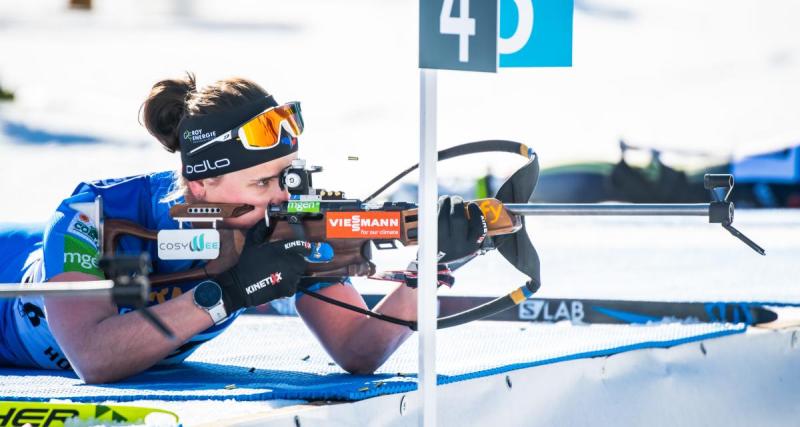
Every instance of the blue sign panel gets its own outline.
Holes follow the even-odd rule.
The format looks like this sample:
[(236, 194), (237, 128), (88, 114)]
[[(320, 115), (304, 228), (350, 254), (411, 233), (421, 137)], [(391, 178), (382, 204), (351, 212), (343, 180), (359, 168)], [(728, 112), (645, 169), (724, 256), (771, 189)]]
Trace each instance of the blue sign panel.
[(567, 67), (572, 65), (572, 37), (574, 0), (500, 0), (500, 12), (498, 42), (499, 67)]

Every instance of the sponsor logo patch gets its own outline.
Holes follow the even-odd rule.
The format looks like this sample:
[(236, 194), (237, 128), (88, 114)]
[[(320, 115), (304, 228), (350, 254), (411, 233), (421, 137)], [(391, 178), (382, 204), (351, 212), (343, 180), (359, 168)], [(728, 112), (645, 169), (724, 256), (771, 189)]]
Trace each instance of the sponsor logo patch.
[(186, 130), (183, 135), (184, 140), (188, 142), (195, 143), (200, 143), (205, 142), (216, 137), (217, 133), (216, 131), (210, 131), (204, 132), (203, 129), (197, 129), (193, 130)]
[(67, 230), (70, 234), (79, 237), (97, 247), (99, 243), (99, 236), (97, 228), (91, 224), (91, 219), (85, 214), (81, 213), (77, 213), (72, 219), (69, 224)]
[(310, 250), (311, 246), (311, 243), (307, 241), (301, 240), (296, 240), (287, 243), (284, 245), (284, 249), (288, 250), (289, 249), (300, 246)]
[(103, 272), (99, 269), (98, 262), (98, 258), (99, 254), (98, 249), (71, 235), (64, 235), (64, 257), (63, 272), (78, 272), (85, 273), (99, 277), (104, 277)]
[(246, 293), (249, 295), (262, 289), (268, 286), (274, 286), (278, 284), (282, 279), (282, 272), (275, 272), (269, 276), (251, 285), (246, 288)]
[(216, 229), (198, 230), (183, 229), (185, 230), (160, 230), (157, 237), (158, 258), (166, 260), (213, 259), (219, 257), (220, 242), (219, 233)]
[(519, 306), (518, 312), (520, 320), (543, 321), (549, 321), (551, 322), (563, 320), (569, 320), (573, 322), (581, 322), (585, 314), (583, 302), (579, 301), (575, 301), (561, 300), (557, 305), (551, 306), (550, 302), (540, 300), (531, 299), (522, 302)]
[(224, 158), (216, 160), (212, 163), (211, 161), (207, 160), (197, 164), (191, 165), (185, 165), (186, 175), (205, 173), (203, 172), (212, 171), (218, 169), (222, 169), (228, 167), (231, 163), (228, 158)]
[(326, 224), (326, 238), (355, 238), (378, 239), (400, 239), (400, 212), (370, 211), (360, 211), (358, 212), (327, 212), (325, 216)]
[[(198, 252), (202, 251), (206, 249), (205, 238), (205, 234), (199, 234), (201, 235), (194, 236), (191, 241), (190, 246), (190, 251), (194, 252)], [(210, 245), (209, 249), (210, 249), (216, 246), (218, 249), (218, 245)]]
[(299, 201), (293, 200), (288, 202), (287, 210), (291, 213), (320, 213), (320, 202), (316, 201)]
[(478, 206), (483, 213), (486, 220), (489, 224), (493, 224), (500, 220), (501, 215), (502, 211), (502, 205), (497, 204), (493, 204), (491, 200), (485, 200)]

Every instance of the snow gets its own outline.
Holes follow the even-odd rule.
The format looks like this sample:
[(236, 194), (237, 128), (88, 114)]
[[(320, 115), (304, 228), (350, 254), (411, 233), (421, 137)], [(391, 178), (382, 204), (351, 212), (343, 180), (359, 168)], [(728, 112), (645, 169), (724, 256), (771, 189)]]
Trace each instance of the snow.
[[(695, 301), (766, 301), (800, 302), (800, 214), (790, 210), (739, 210), (733, 225), (765, 249), (767, 256), (760, 256), (717, 224), (709, 224), (701, 217), (671, 218), (619, 217), (536, 217), (526, 219), (528, 232), (540, 258), (542, 287), (536, 295), (545, 298), (584, 298), (636, 300)], [(439, 295), (458, 294), (500, 296), (524, 284), (526, 278), (514, 269), (499, 253), (491, 252), (474, 260), (456, 272), (456, 283), (452, 289), (440, 288)], [(415, 248), (403, 248), (396, 251), (374, 251), (375, 263), (383, 270), (402, 269), (415, 255)], [(387, 285), (383, 282), (353, 279), (360, 290), (372, 293), (387, 292)]]
[[(302, 140), (302, 155), (327, 170), (317, 181), (326, 187), (362, 197), (384, 180), (416, 161), (418, 132), (417, 1), (407, 0), (294, 1), (171, 1), (96, 0), (93, 13), (66, 10), (66, 0), (23, 2), (1, 0), (0, 5), (0, 83), (16, 92), (17, 100), (0, 108), (0, 158), (14, 165), (0, 168), (0, 197), (13, 200), (0, 213), (0, 221), (42, 221), (79, 180), (125, 175), (177, 167), (178, 157), (164, 152), (137, 121), (138, 110), (154, 81), (194, 70), (202, 84), (238, 74), (256, 80), (282, 100), (302, 99), (307, 130)], [(707, 151), (722, 155), (797, 142), (800, 135), (800, 43), (795, 24), (800, 5), (788, 0), (764, 3), (753, 1), (696, 1), (576, 1), (573, 68), (509, 69), (496, 74), (441, 72), (439, 83), (439, 148), (486, 138), (515, 138), (537, 149), (544, 167), (570, 160), (617, 158), (617, 139), (624, 136), (629, 142)], [(509, 171), (517, 164), (500, 155), (441, 163), (440, 175), (482, 175), (490, 159), (497, 174)], [(96, 138), (96, 144), (33, 144), (18, 134), (8, 134), (9, 125), (22, 125), (31, 130)], [(348, 154), (360, 157), (358, 161), (347, 161)]]
[[(282, 100), (302, 100), (306, 126), (300, 155), (326, 169), (314, 183), (360, 198), (418, 159), (419, 74), (417, 67), (417, 0), (295, 0), (164, 1), (160, 0), (95, 0), (92, 13), (66, 10), (67, 0), (0, 1), (0, 85), (17, 93), (14, 103), (0, 103), (0, 221), (43, 222), (80, 181), (176, 168), (179, 158), (164, 151), (137, 121), (139, 107), (155, 81), (195, 71), (201, 84), (235, 75), (254, 79)], [(616, 160), (619, 137), (631, 143), (708, 152), (723, 157), (800, 143), (800, 38), (797, 28), (800, 3), (790, 0), (670, 0), (576, 0), (573, 68), (502, 70), (496, 74), (441, 72), (439, 76), (439, 148), (482, 139), (522, 140), (538, 152), (543, 168), (577, 160)], [(735, 226), (768, 250), (766, 258), (758, 255), (717, 226), (696, 218), (530, 218), (526, 223), (542, 260), (542, 297), (645, 299), (754, 299), (800, 302), (800, 215), (795, 211), (737, 211)], [(441, 293), (500, 295), (522, 284), (522, 278), (496, 253), (482, 257), (458, 271), (456, 288)], [(440, 163), (440, 176), (479, 176), (491, 165), (496, 174), (508, 173), (519, 165), (504, 156), (490, 154)], [(402, 268), (415, 255), (415, 247), (375, 254), (380, 269)], [(184, 415), (200, 417), (203, 402), (178, 404)], [(363, 291), (387, 291), (387, 284), (355, 281)], [(264, 410), (267, 404), (235, 404), (240, 414)]]
[[(282, 100), (302, 99), (307, 131), (301, 139), (301, 155), (326, 170), (314, 180), (318, 186), (361, 198), (418, 158), (417, 2), (410, 0), (293, 1), (171, 1), (95, 0), (94, 12), (69, 11), (64, 0), (25, 2), (0, 1), (0, 84), (15, 91), (18, 99), (0, 106), (0, 197), (4, 201), (0, 221), (42, 222), (79, 181), (176, 168), (179, 156), (166, 153), (137, 121), (138, 109), (154, 82), (192, 70), (201, 84), (235, 75), (253, 78)], [(619, 136), (631, 143), (709, 152), (722, 157), (799, 142), (800, 130), (800, 44), (795, 21), (800, 5), (791, 1), (654, 1), (580, 0), (576, 2), (573, 68), (505, 69), (496, 74), (441, 71), (439, 78), (439, 148), (483, 138), (507, 138), (525, 142), (537, 150), (543, 168), (572, 160), (616, 159)], [(528, 227), (542, 259), (543, 295), (628, 298), (742, 296), (798, 299), (800, 216), (794, 211), (738, 211), (735, 225), (767, 249), (768, 257), (759, 257), (719, 227), (697, 218), (528, 218)], [(495, 295), (521, 284), (521, 277), (496, 253), (472, 262), (459, 273), (455, 292)], [(507, 155), (478, 155), (439, 163), (441, 179), (482, 175), (490, 164), (495, 173), (511, 172), (521, 163)], [(381, 269), (402, 268), (415, 254), (414, 247), (375, 254)], [(358, 283), (365, 290), (386, 291), (386, 284)]]

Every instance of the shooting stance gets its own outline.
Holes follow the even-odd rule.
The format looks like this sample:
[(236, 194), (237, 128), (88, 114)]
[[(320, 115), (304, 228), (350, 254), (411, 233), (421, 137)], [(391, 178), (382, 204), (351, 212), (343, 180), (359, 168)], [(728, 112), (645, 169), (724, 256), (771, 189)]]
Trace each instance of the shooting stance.
[[(247, 308), (295, 295), (297, 312), (335, 362), (350, 373), (371, 374), (413, 333), (409, 327), (384, 321), (301, 295), (299, 286), (350, 305), (366, 309), (366, 303), (347, 279), (331, 281), (305, 276), (309, 263), (323, 263), (335, 256), (330, 245), (300, 237), (274, 240), (264, 218), (268, 208), (289, 201), (284, 172), (297, 157), (298, 139), (304, 128), (299, 102), (281, 103), (254, 82), (243, 79), (228, 79), (198, 89), (192, 74), (185, 78), (160, 81), (154, 85), (142, 108), (144, 126), (168, 151), (181, 153), (180, 172), (162, 172), (82, 183), (62, 202), (49, 222), (41, 242), (31, 242), (14, 250), (30, 252), (24, 269), (2, 279), (59, 286), (59, 282), (91, 281), (106, 278), (97, 261), (105, 251), (101, 218), (107, 221), (123, 221), (158, 231), (181, 230), (184, 225), (170, 215), (170, 208), (180, 204), (211, 204), (250, 205), (251, 209), (206, 225), (219, 230), (219, 242), (194, 239), (189, 243), (165, 243), (133, 235), (120, 236), (114, 243), (113, 253), (134, 255), (148, 253), (152, 262), (152, 274), (162, 275), (202, 269), (202, 278), (163, 284), (151, 292), (147, 303), (151, 310), (174, 334), (173, 340), (157, 332), (139, 311), (99, 296), (27, 296), (0, 300), (0, 364), (48, 369), (72, 369), (87, 383), (115, 382), (159, 364), (180, 363), (196, 349), (222, 332)], [(485, 218), (476, 204), (446, 197), (440, 200), (438, 238), (441, 264), (469, 257), (478, 251), (487, 233)], [(378, 313), (411, 321), (416, 319), (416, 291), (408, 282), (397, 285), (374, 309)], [(198, 253), (219, 249), (219, 256), (211, 260), (164, 257), (167, 252)], [(103, 200), (99, 218), (87, 207), (97, 205), (98, 197)], [(190, 223), (191, 229), (204, 224)]]

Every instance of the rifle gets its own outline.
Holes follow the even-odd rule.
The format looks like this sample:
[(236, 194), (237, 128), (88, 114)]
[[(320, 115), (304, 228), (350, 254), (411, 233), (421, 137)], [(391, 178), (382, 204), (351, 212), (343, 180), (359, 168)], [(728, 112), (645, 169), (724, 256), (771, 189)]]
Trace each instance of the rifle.
[[(469, 154), (491, 152), (505, 152), (523, 156), (527, 161), (505, 181), (493, 198), (477, 201), (487, 219), (489, 238), (485, 239), (480, 254), (495, 249), (516, 268), (530, 279), (524, 285), (507, 294), (470, 309), (437, 319), (439, 328), (450, 327), (486, 317), (520, 304), (536, 292), (541, 284), (538, 255), (526, 232), (523, 216), (536, 215), (589, 215), (704, 216), (712, 223), (717, 223), (761, 255), (766, 255), (763, 249), (732, 226), (734, 207), (729, 199), (735, 182), (731, 175), (705, 175), (704, 187), (711, 192), (713, 199), (710, 203), (678, 204), (552, 204), (530, 203), (539, 175), (538, 155), (524, 144), (502, 140), (487, 140), (460, 145), (438, 152), (439, 161)], [(374, 276), (376, 268), (371, 261), (371, 246), (381, 249), (395, 248), (397, 242), (409, 245), (417, 242), (416, 206), (410, 202), (370, 203), (381, 192), (418, 167), (414, 165), (399, 174), (364, 200), (346, 199), (342, 193), (313, 189), (312, 174), (322, 170), (318, 167), (306, 168), (304, 160), (296, 160), (282, 174), (280, 182), (292, 194), (292, 200), (267, 209), (265, 217), (271, 231), (271, 239), (301, 239), (330, 242), (336, 255), (329, 264), (309, 264), (307, 276), (319, 280), (338, 280), (347, 276)], [(203, 203), (174, 205), (169, 213), (180, 223), (193, 222), (196, 229), (204, 227), (217, 233), (216, 224), (223, 219), (236, 217), (252, 210), (253, 206)], [(100, 233), (101, 253), (107, 257), (113, 257), (118, 239), (125, 234), (149, 240), (159, 240), (158, 231), (149, 230), (129, 221), (103, 218), (99, 198), (95, 202), (94, 216)], [(416, 330), (416, 322), (394, 318), (346, 304), (309, 290), (301, 283), (299, 290), (313, 297), (338, 306)], [(149, 284), (155, 287), (184, 280), (202, 280), (208, 276), (203, 268), (184, 272), (149, 276)], [(223, 268), (234, 265), (239, 255), (231, 233), (225, 233), (220, 242), (220, 253), (214, 256)], [(22, 292), (19, 288), (0, 288), (0, 296)], [(147, 287), (142, 287), (137, 301), (143, 304), (141, 295), (146, 295)], [(449, 267), (454, 270), (470, 260), (469, 258)]]
[[(706, 204), (542, 204), (530, 203), (539, 175), (538, 155), (526, 146), (513, 141), (489, 140), (460, 145), (438, 152), (440, 161), (467, 154), (490, 152), (506, 152), (524, 156), (527, 161), (505, 181), (493, 198), (476, 200), (487, 220), (489, 238), (485, 239), (480, 254), (496, 249), (513, 265), (530, 279), (522, 286), (510, 293), (474, 308), (439, 319), (438, 328), (453, 326), (488, 316), (519, 304), (539, 289), (540, 283), (538, 255), (527, 234), (523, 216), (532, 215), (681, 215), (707, 216), (710, 223), (718, 223), (763, 256), (764, 250), (732, 227), (733, 203), (728, 200), (733, 187), (733, 178), (729, 175), (706, 175), (705, 188), (712, 192), (714, 200)], [(408, 202), (375, 203), (371, 201), (384, 190), (415, 169), (418, 165), (406, 169), (364, 200), (346, 198), (343, 192), (314, 189), (312, 175), (323, 170), (319, 166), (307, 167), (305, 161), (298, 159), (280, 175), (280, 185), (291, 193), (291, 200), (267, 209), (265, 217), (269, 227), (271, 240), (296, 239), (329, 242), (334, 250), (334, 258), (330, 263), (308, 265), (307, 276), (322, 281), (338, 281), (347, 276), (366, 276), (387, 280), (396, 280), (397, 274), (376, 275), (376, 266), (371, 260), (373, 244), (379, 250), (397, 248), (396, 244), (412, 245), (417, 243), (417, 212), (415, 204)], [(220, 219), (236, 217), (252, 210), (251, 206), (200, 203), (174, 205), (170, 212), (174, 219), (214, 225)], [(300, 291), (329, 303), (416, 329), (416, 323), (386, 316), (336, 301), (301, 286)], [(151, 281), (155, 286), (181, 279), (201, 279), (206, 277), (205, 271), (200, 269), (166, 276), (152, 276)], [(470, 258), (449, 266), (453, 271), (470, 260)]]
[[(360, 200), (346, 200), (340, 192), (337, 198), (325, 198), (315, 201), (292, 200), (269, 208), (267, 216), (270, 241), (297, 239), (326, 242), (334, 248), (334, 258), (328, 263), (309, 263), (306, 272), (306, 277), (325, 278), (338, 278), (350, 276), (373, 276), (376, 272), (376, 266), (371, 260), (371, 244), (380, 249), (396, 249), (398, 241), (404, 246), (417, 245), (417, 208), (413, 204), (405, 202), (389, 202), (366, 208)], [(521, 216), (511, 214), (499, 200), (491, 198), (475, 200), (487, 220), (488, 236), (492, 237), (514, 233), (522, 228)], [(201, 222), (208, 221), (201, 211), (218, 207), (243, 214), (253, 209), (250, 205), (197, 204), (177, 204), (170, 209), (171, 216)]]

